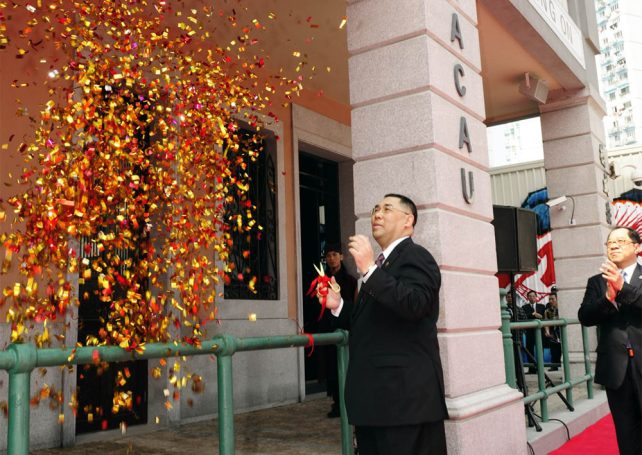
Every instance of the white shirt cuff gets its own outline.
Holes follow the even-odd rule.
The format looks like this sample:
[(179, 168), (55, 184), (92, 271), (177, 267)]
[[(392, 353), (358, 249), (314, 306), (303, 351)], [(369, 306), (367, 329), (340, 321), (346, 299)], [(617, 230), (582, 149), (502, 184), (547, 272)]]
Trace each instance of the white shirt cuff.
[(343, 307), (343, 298), (342, 298), (339, 305), (336, 309), (332, 309), (330, 310), (333, 316), (338, 317), (339, 317), (340, 314)]
[(363, 275), (362, 279), (362, 283), (365, 283), (374, 270), (378, 267), (377, 266), (373, 264), (368, 268), (367, 272)]

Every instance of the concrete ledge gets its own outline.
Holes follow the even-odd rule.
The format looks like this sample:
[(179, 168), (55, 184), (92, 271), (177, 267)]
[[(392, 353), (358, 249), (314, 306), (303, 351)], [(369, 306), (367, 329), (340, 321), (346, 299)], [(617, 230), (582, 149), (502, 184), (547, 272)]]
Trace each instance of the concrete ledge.
[[(593, 400), (586, 399), (580, 400), (575, 402), (575, 412), (565, 410), (549, 414), (549, 419), (558, 419), (564, 422), (568, 428), (571, 439), (577, 435), (609, 413), (609, 409), (606, 397), (606, 392), (602, 390), (596, 390)], [(533, 449), (532, 453), (536, 455), (544, 455), (560, 447), (567, 442), (567, 432), (564, 426), (560, 422), (550, 420), (546, 423), (540, 422), (543, 431), (538, 432), (533, 428), (527, 428), (527, 437), (528, 443)]]
[(523, 396), (521, 392), (511, 388), (506, 383), (483, 390), (478, 391), (454, 398), (446, 398), (446, 401), (450, 420), (461, 420), (466, 419), (487, 411), (505, 406), (517, 400), (521, 400)]

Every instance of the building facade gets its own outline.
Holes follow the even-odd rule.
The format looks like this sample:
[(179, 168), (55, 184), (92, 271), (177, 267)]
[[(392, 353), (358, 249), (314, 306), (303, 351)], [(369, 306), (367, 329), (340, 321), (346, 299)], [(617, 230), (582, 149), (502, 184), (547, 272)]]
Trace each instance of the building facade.
[[(522, 395), (505, 383), (493, 226), (491, 178), (489, 172), (486, 126), (536, 115), (541, 116), (545, 174), (550, 196), (569, 195), (576, 199), (576, 224), (557, 216), (551, 216), (560, 301), (568, 302), (564, 316), (575, 317), (587, 277), (595, 273), (601, 262), (608, 225), (606, 215), (608, 200), (603, 184), (607, 170), (601, 158), (603, 102), (599, 94), (595, 56), (599, 51), (594, 4), (581, 0), (363, 0), (322, 2), (281, 0), (269, 3), (247, 0), (245, 13), (288, 17), (298, 12), (304, 25), (314, 20), (324, 34), (308, 52), (318, 67), (333, 69), (311, 81), (293, 103), (275, 110), (280, 120), (266, 127), (274, 136), (275, 227), (276, 292), (261, 300), (229, 296), (219, 302), (219, 323), (208, 326), (208, 334), (231, 333), (240, 337), (296, 333), (307, 324), (305, 293), (312, 262), (317, 263), (325, 241), (345, 239), (354, 232), (370, 235), (370, 209), (386, 192), (405, 193), (416, 202), (420, 215), (414, 239), (432, 252), (442, 270), (439, 335), (449, 417), (446, 425), (449, 454), (527, 454)], [(238, 411), (305, 399), (306, 384), (319, 378), (302, 349), (238, 354), (234, 359), (235, 401)], [(161, 378), (146, 385), (148, 425), (154, 425), (154, 415), (163, 424), (210, 417), (216, 413), (216, 389), (210, 385), (198, 396), (186, 391), (166, 410), (164, 393), (169, 387), (169, 367), (151, 361), (147, 368), (162, 368)], [(1, 77), (3, 104), (0, 120), (1, 136), (29, 134), (28, 125), (14, 115), (19, 103), (7, 87), (22, 74), (38, 72), (38, 59), (21, 59), (3, 52)], [(80, 439), (74, 414), (64, 405), (64, 425), (59, 425), (58, 410), (38, 408), (32, 412), (32, 447), (67, 444)], [(68, 396), (77, 388), (77, 369), (53, 370), (32, 379), (32, 391), (47, 381)], [(298, 35), (295, 27), (275, 27), (273, 61), (277, 65), (293, 53), (286, 43), (308, 42), (306, 30)], [(202, 376), (208, 385), (216, 382), (216, 362), (204, 357), (188, 361), (184, 369)], [(19, 102), (33, 111), (47, 99), (46, 90), (34, 89)], [(63, 342), (74, 345), (79, 328), (72, 317), (55, 328), (68, 335)], [(571, 335), (572, 362), (583, 362), (579, 330)], [(10, 328), (4, 323), (0, 332), (3, 347), (8, 343)], [(16, 155), (2, 178), (21, 166)], [(336, 25), (347, 16), (347, 29)], [(6, 389), (0, 389), (0, 400), (5, 399)]]

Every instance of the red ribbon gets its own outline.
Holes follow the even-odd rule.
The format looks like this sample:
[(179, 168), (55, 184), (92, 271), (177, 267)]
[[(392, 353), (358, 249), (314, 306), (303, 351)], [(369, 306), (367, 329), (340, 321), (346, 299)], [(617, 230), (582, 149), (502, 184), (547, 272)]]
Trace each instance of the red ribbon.
[(310, 357), (311, 357), (314, 351), (314, 339), (312, 334), (303, 332), (300, 334), (307, 336), (308, 338), (308, 344), (304, 347), (307, 348), (311, 348), (307, 356)]
[(328, 292), (328, 287), (331, 280), (327, 275), (318, 275), (312, 282), (308, 291), (305, 295), (312, 297), (318, 294), (321, 305), (321, 311), (317, 320), (321, 320), (324, 313), (326, 307), (326, 303)]
[(292, 321), (296, 323), (297, 327), (297, 333), (301, 335), (305, 335), (308, 339), (308, 343), (304, 348), (304, 349), (311, 348), (310, 352), (308, 353), (308, 357), (310, 357), (314, 351), (314, 340), (313, 335), (304, 331), (303, 327), (300, 327), (296, 321), (292, 320)]

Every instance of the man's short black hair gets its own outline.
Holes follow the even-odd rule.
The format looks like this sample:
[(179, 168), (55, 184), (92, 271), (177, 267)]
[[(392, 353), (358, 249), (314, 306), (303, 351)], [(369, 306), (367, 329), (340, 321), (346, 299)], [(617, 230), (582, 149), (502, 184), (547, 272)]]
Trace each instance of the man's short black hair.
[(529, 295), (532, 293), (536, 295), (537, 297), (537, 293), (533, 290), (529, 290), (526, 295), (528, 296)]
[(330, 242), (326, 243), (324, 255), (330, 252), (338, 252), (339, 254), (343, 254), (342, 251), (340, 242)]
[(406, 196), (400, 194), (392, 193), (388, 193), (383, 197), (394, 197), (399, 199), (402, 206), (410, 210), (410, 211), (413, 216), (413, 228), (416, 224), (417, 220), (417, 209), (415, 203), (411, 199)]
[(621, 229), (626, 230), (629, 238), (632, 242), (639, 244), (641, 243), (641, 238), (640, 233), (636, 230), (632, 228), (624, 226), (616, 226), (610, 231), (609, 236), (616, 230)]

